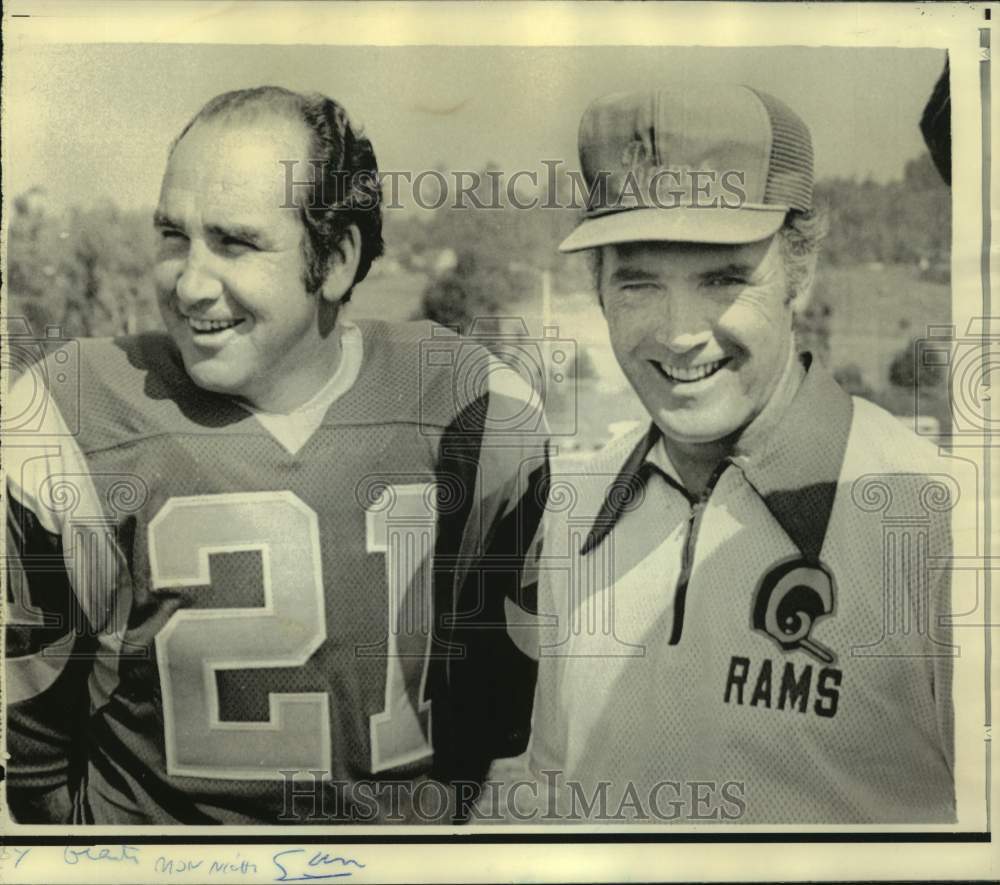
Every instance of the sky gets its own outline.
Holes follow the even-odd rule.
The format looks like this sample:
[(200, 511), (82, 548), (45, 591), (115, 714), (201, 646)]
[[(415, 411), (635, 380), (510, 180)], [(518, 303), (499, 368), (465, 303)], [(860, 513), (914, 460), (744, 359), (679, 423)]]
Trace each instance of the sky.
[(8, 56), (5, 74), (7, 164), (4, 184), (12, 195), (41, 185), (54, 205), (88, 205), (110, 198), (125, 209), (155, 206), (167, 145), (202, 103), (221, 91), (266, 83), (325, 93), (341, 102), (372, 139), (382, 170), (479, 169), (491, 160), (506, 170), (543, 170), (540, 159), (559, 159), (576, 169), (576, 132), (581, 112), (594, 97), (611, 92), (705, 80), (745, 82), (781, 97), (804, 117), (813, 134), (817, 177), (846, 176), (884, 181), (901, 177), (905, 162), (924, 151), (918, 127), (921, 111), (944, 64), (944, 51), (936, 49), (620, 47), (402, 47), (133, 44), (44, 45)]

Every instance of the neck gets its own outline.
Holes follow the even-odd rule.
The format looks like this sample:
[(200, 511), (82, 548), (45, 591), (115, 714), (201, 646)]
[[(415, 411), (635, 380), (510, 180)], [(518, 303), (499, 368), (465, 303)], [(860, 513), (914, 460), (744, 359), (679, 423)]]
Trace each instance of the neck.
[(732, 450), (735, 455), (750, 455), (760, 450), (779, 424), (799, 389), (806, 372), (795, 350), (794, 340), (788, 352), (788, 360), (776, 387), (759, 415), (742, 430), (733, 441)]
[(714, 472), (731, 451), (722, 441), (695, 445), (680, 445), (664, 438), (664, 443), (671, 463), (675, 468), (684, 487), (693, 496), (700, 497), (705, 491)]
[(805, 370), (796, 352), (793, 340), (783, 373), (766, 405), (756, 418), (739, 433), (733, 441), (732, 450), (734, 454), (747, 456), (759, 450), (781, 421), (787, 409), (797, 393), (805, 374)]
[(792, 345), (782, 374), (764, 409), (745, 427), (728, 437), (703, 443), (691, 444), (677, 443), (664, 437), (664, 443), (670, 459), (686, 489), (693, 495), (699, 496), (704, 493), (713, 474), (724, 460), (733, 455), (747, 455), (758, 450), (775, 429), (798, 390), (805, 372)]
[(288, 414), (295, 411), (310, 401), (329, 383), (336, 373), (342, 358), (341, 328), (339, 323), (324, 336), (318, 336), (306, 353), (298, 348), (288, 354), (288, 359), (297, 363), (283, 374), (281, 383), (267, 388), (258, 395), (246, 397), (252, 408), (259, 411), (277, 414)]

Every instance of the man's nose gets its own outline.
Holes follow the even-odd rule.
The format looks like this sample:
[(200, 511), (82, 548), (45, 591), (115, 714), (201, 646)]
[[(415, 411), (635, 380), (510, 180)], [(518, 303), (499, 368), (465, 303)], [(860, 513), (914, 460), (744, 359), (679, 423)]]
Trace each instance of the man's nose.
[(657, 325), (654, 336), (659, 344), (678, 354), (683, 354), (707, 342), (712, 336), (712, 325), (706, 313), (704, 300), (698, 292), (672, 291), (667, 297), (662, 319)]
[(200, 244), (192, 243), (182, 271), (177, 280), (175, 288), (178, 300), (183, 306), (191, 306), (204, 301), (214, 301), (222, 295), (223, 287), (221, 282), (210, 266), (210, 258)]

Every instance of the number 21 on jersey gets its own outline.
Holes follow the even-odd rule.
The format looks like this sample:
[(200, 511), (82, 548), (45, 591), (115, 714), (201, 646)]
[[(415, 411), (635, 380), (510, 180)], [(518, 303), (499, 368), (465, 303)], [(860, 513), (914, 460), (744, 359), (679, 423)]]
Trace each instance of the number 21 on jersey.
[[(317, 514), (292, 492), (284, 491), (209, 495), (170, 499), (148, 526), (150, 565), (154, 589), (212, 585), (210, 554), (252, 551), (260, 554), (265, 605), (251, 608), (187, 609), (175, 612), (155, 639), (161, 685), (167, 770), (170, 775), (222, 779), (281, 779), (281, 770), (332, 771), (329, 697), (325, 692), (269, 693), (267, 721), (241, 722), (221, 721), (216, 672), (227, 669), (302, 667), (327, 638), (325, 585), (337, 588), (337, 575), (323, 575)], [(367, 550), (385, 555), (388, 621), (382, 655), (386, 663), (385, 707), (370, 717), (371, 771), (377, 772), (431, 756), (430, 703), (423, 700), (429, 661), (430, 630), (422, 660), (417, 709), (407, 695), (403, 662), (398, 653), (397, 636), (407, 589), (418, 575), (429, 583), (416, 596), (430, 604), (430, 557), (434, 549), (435, 511), (432, 484), (388, 486), (366, 515)], [(190, 678), (192, 660), (199, 663), (199, 677)]]

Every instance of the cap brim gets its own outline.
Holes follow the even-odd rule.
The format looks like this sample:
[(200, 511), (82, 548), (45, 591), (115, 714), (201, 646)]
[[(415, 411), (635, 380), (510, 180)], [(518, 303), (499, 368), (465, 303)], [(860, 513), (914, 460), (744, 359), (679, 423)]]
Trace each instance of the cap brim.
[(572, 252), (608, 245), (630, 242), (656, 241), (694, 242), (720, 244), (739, 244), (757, 242), (775, 233), (782, 226), (788, 207), (779, 206), (758, 208), (702, 208), (698, 207), (644, 208), (625, 210), (586, 219), (558, 246), (560, 252)]

